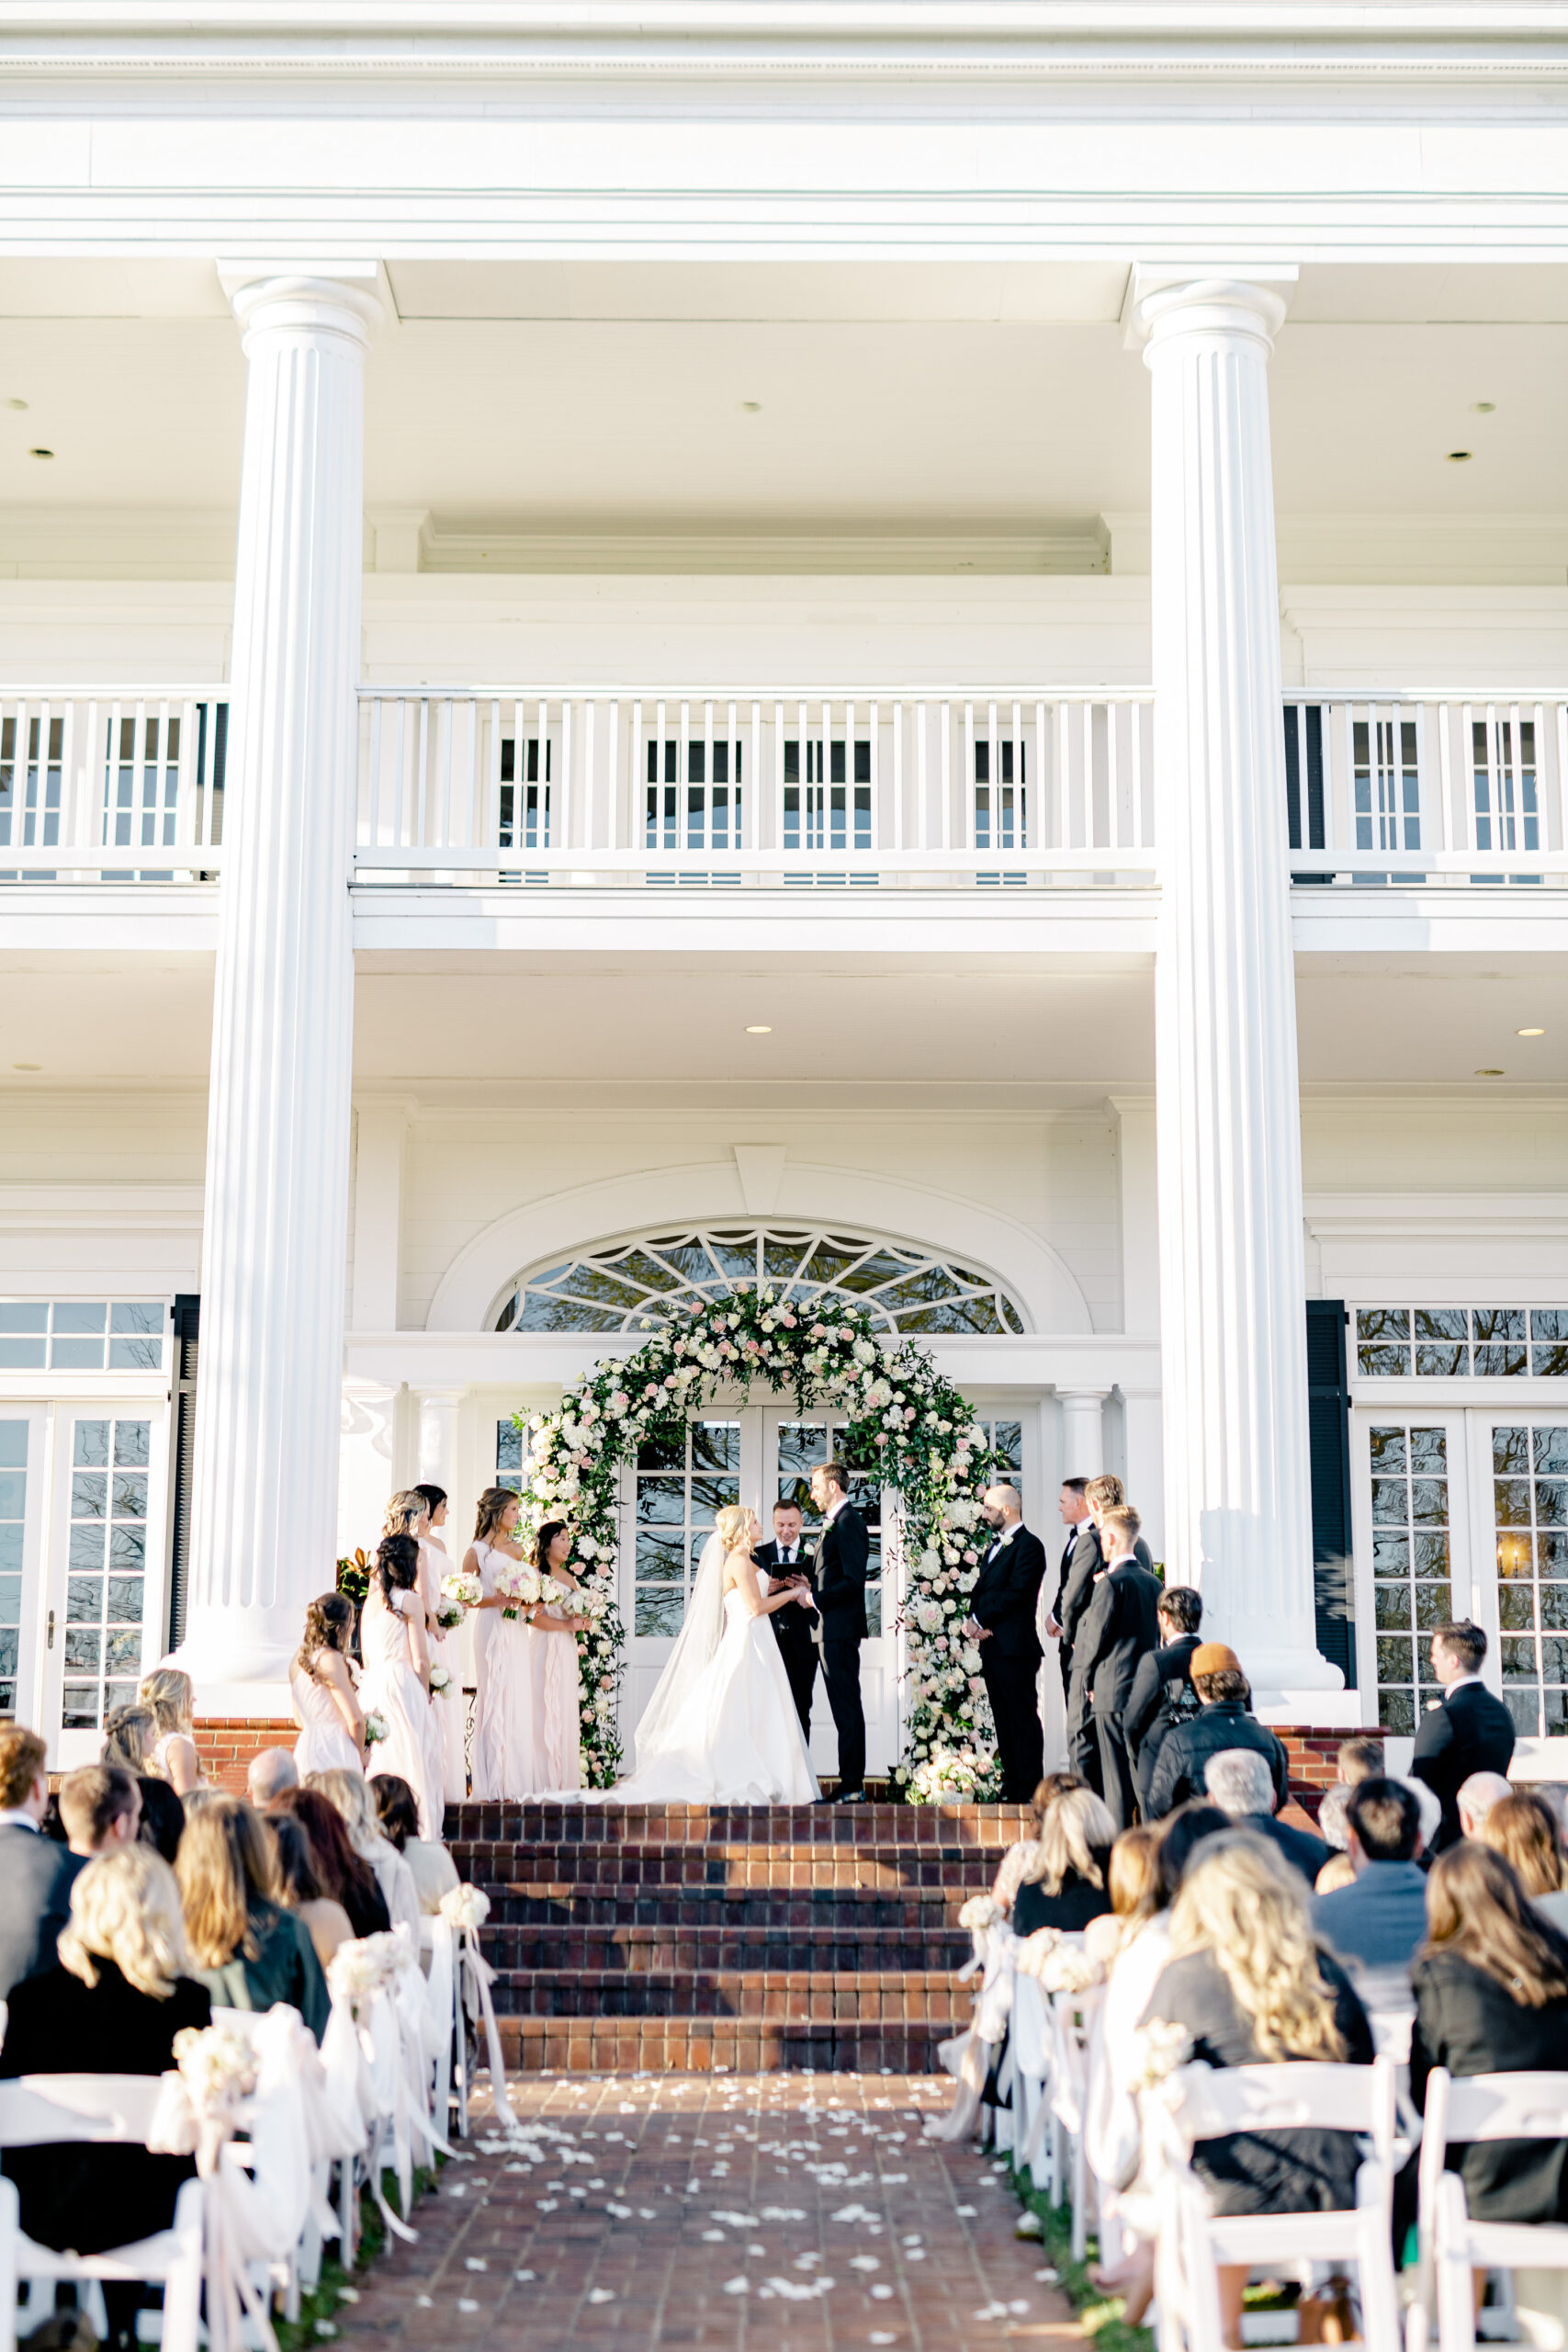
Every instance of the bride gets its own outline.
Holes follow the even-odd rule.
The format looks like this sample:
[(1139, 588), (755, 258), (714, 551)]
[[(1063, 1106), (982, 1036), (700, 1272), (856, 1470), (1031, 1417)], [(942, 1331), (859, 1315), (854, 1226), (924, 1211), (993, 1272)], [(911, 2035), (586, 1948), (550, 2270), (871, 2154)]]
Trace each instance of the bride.
[(683, 1628), (636, 1733), (637, 1770), (609, 1793), (615, 1803), (811, 1803), (820, 1792), (810, 1765), (783, 1658), (766, 1618), (783, 1606), (810, 1605), (797, 1586), (764, 1599), (750, 1555), (761, 1533), (754, 1514), (740, 1506), (721, 1509), (703, 1555)]

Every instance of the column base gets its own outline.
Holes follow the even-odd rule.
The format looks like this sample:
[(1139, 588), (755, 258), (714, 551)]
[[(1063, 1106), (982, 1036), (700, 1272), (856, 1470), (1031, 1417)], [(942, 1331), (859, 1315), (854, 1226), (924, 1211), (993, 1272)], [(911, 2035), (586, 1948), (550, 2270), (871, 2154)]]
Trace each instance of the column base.
[[(304, 1607), (281, 1611), (269, 1609), (201, 1607), (192, 1611), (183, 1644), (165, 1662), (190, 1674), (200, 1703), (204, 1693), (231, 1687), (271, 1686), (271, 1703), (262, 1712), (276, 1713), (280, 1690), (287, 1713), (288, 1674), (303, 1629)], [(205, 1713), (256, 1712), (212, 1704), (201, 1706)]]

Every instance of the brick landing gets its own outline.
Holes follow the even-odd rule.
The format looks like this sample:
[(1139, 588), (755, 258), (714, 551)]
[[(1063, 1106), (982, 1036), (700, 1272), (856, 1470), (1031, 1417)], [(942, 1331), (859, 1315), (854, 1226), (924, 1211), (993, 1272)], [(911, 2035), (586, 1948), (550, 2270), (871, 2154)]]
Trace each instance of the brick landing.
[(513, 2086), (523, 2140), (509, 2143), (477, 2123), (474, 2161), (451, 2164), (414, 2214), (418, 2243), (395, 2246), (360, 2283), (357, 2301), (334, 2313), (344, 2352), (653, 2352), (653, 2347), (702, 2346), (705, 2352), (826, 2352), (886, 2346), (894, 2352), (998, 2352), (1005, 2344), (1076, 2345), (1085, 2341), (1061, 2294), (1038, 2278), (1041, 2252), (1011, 2235), (1018, 2206), (980, 2155), (923, 2141), (919, 2119), (949, 2104), (947, 2079), (835, 2075), (736, 2081), (667, 2075), (655, 2079), (530, 2077)]

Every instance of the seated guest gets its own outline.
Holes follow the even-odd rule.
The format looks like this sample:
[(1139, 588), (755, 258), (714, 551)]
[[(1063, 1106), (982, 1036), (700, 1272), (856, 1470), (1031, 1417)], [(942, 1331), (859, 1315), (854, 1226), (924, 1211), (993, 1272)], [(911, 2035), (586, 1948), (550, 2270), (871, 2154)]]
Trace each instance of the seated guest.
[(1485, 1685), (1480, 1673), (1488, 1644), (1484, 1631), (1469, 1621), (1446, 1623), (1432, 1634), (1429, 1652), (1434, 1679), (1443, 1689), (1442, 1702), (1423, 1713), (1417, 1724), (1410, 1769), (1413, 1776), (1429, 1786), (1439, 1801), (1442, 1814), (1437, 1834), (1427, 1841), (1434, 1852), (1443, 1851), (1463, 1835), (1457, 1804), (1457, 1792), (1472, 1775), (1483, 1770), (1505, 1775), (1513, 1754), (1516, 1729), (1507, 1708)]
[(444, 1843), (419, 1839), (417, 1804), (412, 1788), (400, 1776), (385, 1773), (368, 1783), (380, 1833), (403, 1859), (412, 1875), (423, 1915), (438, 1915), (442, 1897), (460, 1883), (457, 1869)]
[(339, 1904), (348, 1917), (355, 1939), (389, 1929), (391, 1919), (374, 1872), (350, 1844), (347, 1828), (339, 1811), (318, 1790), (295, 1788), (278, 1798), (274, 1817), (291, 1816), (303, 1826), (310, 1846), (315, 1871), (326, 1898)]
[[(1204, 1844), (1189, 1865), (1171, 1917), (1171, 1958), (1156, 1984), (1145, 2016), (1187, 2029), (1196, 2059), (1216, 2068), (1295, 2061), (1371, 2064), (1374, 2054), (1369, 2022), (1344, 1971), (1313, 1939), (1299, 1874), (1251, 1832), (1233, 1829)], [(1218, 2216), (1340, 2210), (1354, 2207), (1360, 2154), (1353, 2133), (1300, 2127), (1224, 2135), (1196, 2143), (1191, 2163)], [(1224, 2344), (1240, 2347), (1242, 2303), (1248, 2266), (1222, 2265), (1218, 2276)]]
[(1339, 1782), (1325, 1791), (1319, 1804), (1317, 1821), (1317, 1831), (1334, 1853), (1342, 1854), (1348, 1852), (1347, 1815), (1349, 1803), (1358, 1783)]
[(1355, 1736), (1341, 1742), (1337, 1752), (1337, 1768), (1340, 1783), (1349, 1790), (1369, 1778), (1385, 1778), (1384, 1748), (1381, 1739), (1364, 1736)]
[[(210, 2022), (209, 1995), (189, 1973), (178, 1889), (166, 1863), (138, 1843), (82, 1866), (73, 1887), (70, 1922), (59, 1939), (58, 1964), (14, 1986), (0, 2057), (0, 2077), (58, 2074), (160, 2075), (171, 2068), (175, 2034)], [(100, 2146), (72, 2143), (8, 2150), (2, 2169), (17, 2185), (22, 2231), (43, 2245), (89, 2255), (140, 2240), (171, 2225), (179, 2187), (196, 2174), (192, 2157), (150, 2154), (140, 2146)], [(143, 2291), (139, 2284), (109, 2281), (103, 2288), (114, 2345), (129, 2348)]]
[(309, 1776), (308, 1785), (318, 1789), (342, 1815), (352, 1847), (370, 1867), (380, 1888), (393, 1927), (407, 1925), (417, 1945), (421, 1910), (412, 1871), (393, 1846), (380, 1834), (365, 1777), (341, 1767)]
[(138, 1781), (130, 1774), (116, 1768), (98, 1765), (82, 1769), (65, 1777), (59, 1792), (60, 1815), (71, 1852), (85, 1860), (138, 1842), (141, 1805)]
[(1348, 1818), (1348, 1856), (1355, 1873), (1352, 1884), (1337, 1893), (1319, 1893), (1312, 1906), (1312, 1923), (1318, 1939), (1348, 1964), (1373, 1971), (1405, 1970), (1427, 1932), (1426, 1878), (1417, 1862), (1422, 1849), (1419, 1810), (1413, 1792), (1399, 1781), (1368, 1778), (1353, 1788)]
[[(1430, 2072), (1439, 2065), (1457, 2076), (1500, 2072), (1562, 2071), (1568, 2048), (1568, 1940), (1530, 1904), (1508, 1863), (1487, 1845), (1467, 1839), (1436, 1859), (1427, 1880), (1428, 1934), (1411, 1968), (1417, 2007), (1410, 2056), (1412, 2098), (1423, 2108)], [(1568, 2222), (1568, 2139), (1480, 2142), (1450, 2152), (1449, 2166), (1463, 2176), (1469, 2212), (1473, 2219), (1512, 2222)]]
[(1492, 1809), (1512, 1794), (1512, 1785), (1503, 1773), (1488, 1770), (1472, 1773), (1460, 1786), (1456, 1800), (1461, 1836), (1468, 1838), (1483, 1838), (1485, 1823)]
[(1331, 1853), (1323, 1838), (1274, 1819), (1276, 1794), (1269, 1759), (1252, 1749), (1224, 1749), (1209, 1757), (1205, 1766), (1205, 1792), (1236, 1826), (1249, 1828), (1277, 1848), (1311, 1887)]
[(112, 1710), (107, 1716), (100, 1762), (140, 1777), (150, 1770), (148, 1759), (157, 1737), (157, 1725), (152, 1711), (141, 1703), (130, 1703)]
[(0, 1724), (0, 2001), (21, 1981), (56, 1966), (56, 1940), (68, 1921), (71, 1887), (84, 1866), (81, 1859), (41, 1833), (41, 1825), (49, 1804), (45, 1741), (35, 1733), (15, 1723)]
[(1165, 1737), (1176, 1723), (1192, 1716), (1199, 1703), (1190, 1680), (1190, 1657), (1199, 1645), (1201, 1598), (1193, 1587), (1177, 1586), (1164, 1589), (1157, 1607), (1158, 1646), (1141, 1659), (1134, 1674), (1123, 1718), (1123, 1727), (1132, 1758), (1140, 1809), (1149, 1818), (1148, 1791)]
[(247, 1769), (247, 1797), (254, 1809), (262, 1813), (269, 1812), (282, 1794), (300, 1785), (293, 1754), (286, 1748), (274, 1747), (262, 1750), (253, 1757)]
[(1108, 1971), (1139, 1923), (1139, 1915), (1154, 1877), (1154, 1858), (1158, 1840), (1157, 1827), (1140, 1824), (1118, 1836), (1112, 1848), (1106, 1877), (1111, 1910), (1092, 1920), (1085, 1933), (1085, 1951)]
[[(1509, 1862), (1532, 1909), (1561, 1933), (1568, 1934), (1568, 1873), (1557, 1816), (1546, 1800), (1532, 1792), (1511, 1792), (1490, 1807), (1479, 1832), (1480, 1841)], [(1462, 1815), (1464, 1791), (1460, 1792)]]
[(138, 1693), (139, 1703), (152, 1713), (156, 1738), (148, 1753), (146, 1769), (167, 1781), (182, 1799), (197, 1787), (201, 1780), (199, 1758), (194, 1740), (194, 1688), (189, 1675), (173, 1667), (161, 1667), (142, 1679)]
[(1005, 1856), (993, 1890), (997, 1899), (1010, 1905), (1012, 1931), (1022, 1938), (1047, 1925), (1064, 1932), (1080, 1932), (1091, 1919), (1110, 1912), (1111, 1902), (1106, 1882), (1110, 1855), (1116, 1833), (1105, 1804), (1072, 1774), (1048, 1775), (1035, 1793), (1036, 1835)]
[(1348, 1851), (1335, 1849), (1331, 1853), (1329, 1860), (1319, 1872), (1314, 1883), (1314, 1893), (1320, 1896), (1339, 1892), (1354, 1884), (1356, 1874)]
[(355, 1937), (353, 1925), (344, 1906), (325, 1894), (307, 1833), (297, 1816), (281, 1809), (265, 1819), (266, 1831), (272, 1841), (280, 1901), (305, 1925), (323, 1971), (339, 1947)]
[(1225, 1749), (1252, 1748), (1269, 1761), (1277, 1803), (1284, 1804), (1288, 1792), (1287, 1763), (1282, 1743), (1249, 1713), (1250, 1689), (1235, 1652), (1223, 1644), (1201, 1643), (1189, 1660), (1192, 1684), (1201, 1703), (1197, 1716), (1174, 1726), (1166, 1737), (1149, 1781), (1149, 1817), (1161, 1818), (1180, 1804), (1205, 1793), (1205, 1770), (1209, 1758)]
[(275, 1862), (266, 1832), (252, 1807), (239, 1799), (219, 1795), (187, 1820), (176, 1864), (194, 1973), (208, 1986), (213, 2006), (261, 2012), (281, 2002), (297, 2008), (319, 2042), (325, 2030), (330, 2004), (322, 1971), (308, 1929), (295, 1915), (280, 1907)]
[(166, 1782), (148, 1775), (138, 1776), (137, 1786), (141, 1801), (140, 1840), (157, 1853), (173, 1869), (186, 1820), (185, 1805)]

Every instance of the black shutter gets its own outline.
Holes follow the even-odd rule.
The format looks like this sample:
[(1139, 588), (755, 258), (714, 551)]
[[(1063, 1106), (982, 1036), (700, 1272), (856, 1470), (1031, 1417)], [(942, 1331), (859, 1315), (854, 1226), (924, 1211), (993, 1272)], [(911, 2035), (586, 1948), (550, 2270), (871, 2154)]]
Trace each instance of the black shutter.
[(1343, 1301), (1309, 1300), (1306, 1305), (1311, 1499), (1314, 1543), (1316, 1640), (1321, 1656), (1341, 1668), (1348, 1690), (1357, 1682), (1354, 1612), (1346, 1310)]
[(168, 1648), (177, 1648), (184, 1638), (187, 1605), (195, 1418), (198, 1350), (199, 1298), (181, 1294), (173, 1302), (173, 1364), (172, 1368), (173, 1449), (169, 1521)]

